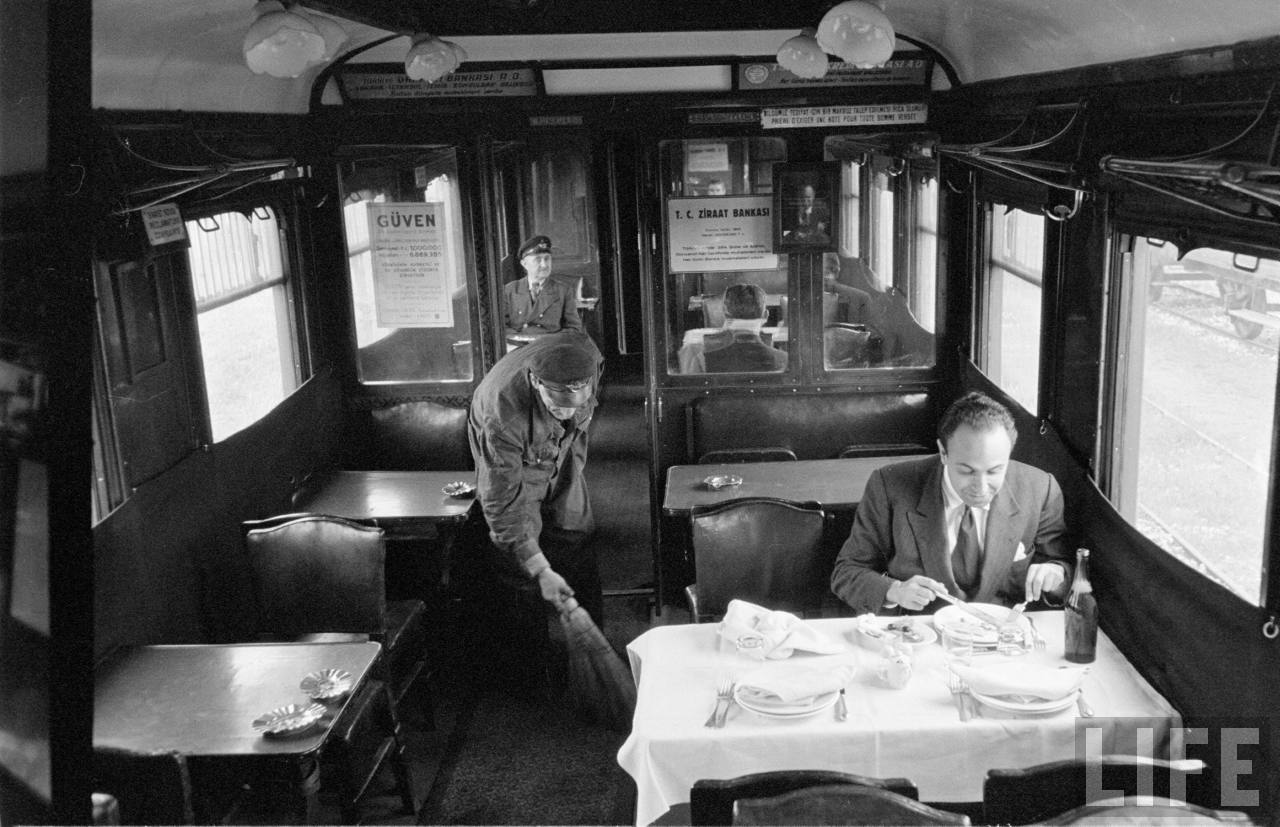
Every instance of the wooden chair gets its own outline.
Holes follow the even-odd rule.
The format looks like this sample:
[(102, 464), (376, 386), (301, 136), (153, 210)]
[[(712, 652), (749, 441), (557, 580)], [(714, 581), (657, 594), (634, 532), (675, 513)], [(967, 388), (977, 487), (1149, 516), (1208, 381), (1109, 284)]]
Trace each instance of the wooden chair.
[(1109, 827), (1126, 823), (1146, 824), (1201, 825), (1210, 825), (1222, 823), (1237, 824), (1254, 824), (1249, 814), (1239, 811), (1213, 809), (1169, 798), (1151, 797), (1140, 800), (1122, 799), (1100, 800), (1068, 811), (1052, 818), (1037, 822), (1044, 825), (1097, 825)]
[(726, 827), (733, 824), (733, 811), (735, 800), (746, 798), (764, 798), (814, 786), (843, 784), (877, 788), (891, 791), (910, 799), (918, 798), (917, 786), (907, 778), (875, 778), (829, 770), (785, 770), (756, 773), (729, 779), (700, 779), (691, 787), (689, 808), (690, 824), (696, 827)]
[(826, 603), (834, 552), (823, 545), (827, 515), (817, 503), (800, 503), (774, 498), (750, 497), (694, 508), (691, 513), (691, 539), (695, 560), (695, 582), (684, 589), (692, 621), (723, 614), (731, 599), (741, 599), (776, 609), (796, 612), (817, 611)]
[(115, 800), (115, 810), (108, 809), (122, 824), (141, 825), (196, 824), (193, 802), (192, 787), (186, 759), (182, 754), (174, 752), (144, 753), (97, 745), (93, 750), (92, 788), (94, 792), (107, 794)]
[(772, 797), (739, 799), (735, 802), (732, 824), (737, 825), (967, 825), (971, 823), (968, 816), (935, 808), (886, 789), (856, 785), (836, 784), (799, 789)]
[(1096, 772), (1094, 783), (1101, 790), (1121, 792), (1128, 796), (1146, 795), (1169, 796), (1172, 791), (1184, 791), (1180, 797), (1192, 803), (1211, 806), (1214, 802), (1207, 787), (1206, 764), (1196, 758), (1173, 762), (1128, 755), (1106, 755), (1093, 759), (1071, 759), (1012, 769), (993, 769), (988, 771), (983, 790), (983, 816), (986, 823), (1019, 825), (1037, 822), (1089, 803), (1089, 775)]
[(699, 457), (698, 464), (740, 463), (775, 461), (797, 461), (797, 456), (792, 450), (782, 447), (763, 447), (759, 448), (744, 448), (722, 449), (710, 451)]
[(328, 779), (324, 786), (338, 789), (343, 824), (359, 824), (359, 804), (369, 792), (381, 768), (389, 762), (395, 777), (397, 789), (405, 812), (417, 814), (417, 808), (402, 744), (397, 737), (387, 737), (398, 729), (386, 687), (379, 681), (368, 681), (349, 703), (345, 714), (335, 723), (326, 747), (326, 761), (322, 763), (322, 780), (327, 773)]

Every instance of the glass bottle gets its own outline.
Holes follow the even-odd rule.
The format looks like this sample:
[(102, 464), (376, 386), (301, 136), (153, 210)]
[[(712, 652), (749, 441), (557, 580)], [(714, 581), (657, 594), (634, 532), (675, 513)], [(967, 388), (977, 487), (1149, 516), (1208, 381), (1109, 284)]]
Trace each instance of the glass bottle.
[(1098, 609), (1088, 574), (1089, 549), (1079, 548), (1077, 552), (1076, 568), (1065, 609), (1065, 659), (1077, 663), (1090, 663), (1095, 660), (1098, 622)]

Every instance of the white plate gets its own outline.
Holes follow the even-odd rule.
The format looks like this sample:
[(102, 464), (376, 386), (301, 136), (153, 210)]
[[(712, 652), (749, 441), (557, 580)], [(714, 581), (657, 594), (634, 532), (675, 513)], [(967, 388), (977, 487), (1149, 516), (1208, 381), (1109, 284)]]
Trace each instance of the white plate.
[(996, 710), (1025, 714), (1040, 714), (1056, 712), (1067, 708), (1076, 702), (1077, 692), (1073, 691), (1063, 698), (1052, 700), (1038, 700), (1019, 701), (1013, 700), (1011, 696), (988, 696), (975, 692), (971, 692), (972, 696), (984, 704)]
[(833, 705), (839, 696), (838, 691), (821, 694), (803, 703), (765, 702), (742, 695), (741, 686), (735, 688), (735, 701), (744, 708), (761, 716), (776, 718), (801, 718), (815, 714)]
[[(957, 606), (948, 605), (934, 613), (934, 624), (938, 631), (949, 631), (957, 637), (968, 637), (974, 644), (989, 644), (994, 645), (997, 641), (997, 631), (984, 625), (982, 621)], [(1010, 611), (1009, 607), (984, 603), (970, 603), (969, 606), (984, 612), (995, 620), (1004, 618)], [(1023, 615), (1018, 621), (1025, 634), (1029, 634), (1029, 622)]]
[(923, 617), (879, 617), (859, 622), (856, 628), (861, 644), (876, 651), (883, 646), (884, 639), (882, 633), (892, 625), (907, 624), (919, 637), (918, 641), (905, 638), (901, 639), (913, 649), (931, 644), (937, 640), (937, 633)]
[(276, 708), (260, 716), (253, 721), (253, 728), (268, 736), (289, 736), (301, 734), (309, 729), (322, 718), (326, 708), (316, 702), (307, 705), (293, 704)]

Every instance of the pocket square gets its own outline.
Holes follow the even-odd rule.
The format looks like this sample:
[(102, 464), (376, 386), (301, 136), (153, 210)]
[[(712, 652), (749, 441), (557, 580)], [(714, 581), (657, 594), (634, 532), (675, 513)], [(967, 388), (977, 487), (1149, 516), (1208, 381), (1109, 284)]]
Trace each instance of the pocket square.
[(1013, 562), (1018, 562), (1028, 557), (1025, 545), (1019, 541), (1013, 558)]

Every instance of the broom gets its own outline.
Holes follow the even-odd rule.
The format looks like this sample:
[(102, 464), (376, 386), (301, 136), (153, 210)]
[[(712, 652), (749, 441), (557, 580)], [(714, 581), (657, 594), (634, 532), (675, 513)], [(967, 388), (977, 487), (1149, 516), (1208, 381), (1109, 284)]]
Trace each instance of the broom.
[(636, 689), (632, 677), (603, 634), (576, 600), (571, 597), (561, 602), (559, 616), (564, 636), (568, 662), (568, 695), (571, 708), (587, 721), (621, 732), (629, 731), (636, 702)]

